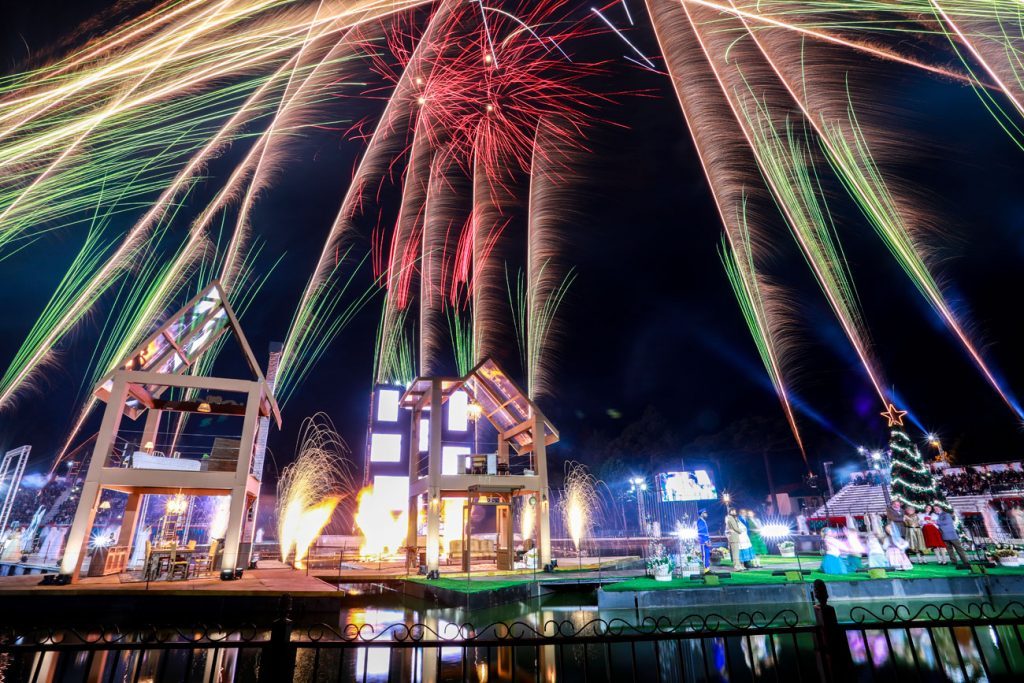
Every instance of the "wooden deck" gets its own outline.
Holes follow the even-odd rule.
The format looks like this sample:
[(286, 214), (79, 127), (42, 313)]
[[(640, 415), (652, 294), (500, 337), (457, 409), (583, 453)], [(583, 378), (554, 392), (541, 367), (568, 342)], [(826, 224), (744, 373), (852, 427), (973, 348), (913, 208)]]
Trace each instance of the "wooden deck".
[(296, 596), (319, 596), (336, 595), (338, 591), (336, 587), (302, 571), (281, 567), (282, 568), (246, 570), (241, 579), (222, 582), (218, 576), (201, 577), (196, 579), (171, 581), (165, 580), (146, 582), (122, 580), (118, 575), (100, 577), (82, 578), (78, 583), (62, 586), (40, 586), (43, 575), (28, 575), (0, 577), (0, 598), (33, 594), (72, 595), (100, 594), (113, 592), (173, 595), (203, 593), (209, 595), (240, 596), (252, 595), (289, 594)]

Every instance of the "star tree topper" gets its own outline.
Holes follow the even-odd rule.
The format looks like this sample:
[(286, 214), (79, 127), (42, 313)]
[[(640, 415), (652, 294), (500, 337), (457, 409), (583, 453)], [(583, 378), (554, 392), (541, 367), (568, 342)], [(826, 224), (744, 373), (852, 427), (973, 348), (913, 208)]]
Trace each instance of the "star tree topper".
[(907, 413), (907, 411), (898, 409), (890, 402), (886, 411), (879, 414), (888, 420), (888, 427), (903, 426), (903, 418)]

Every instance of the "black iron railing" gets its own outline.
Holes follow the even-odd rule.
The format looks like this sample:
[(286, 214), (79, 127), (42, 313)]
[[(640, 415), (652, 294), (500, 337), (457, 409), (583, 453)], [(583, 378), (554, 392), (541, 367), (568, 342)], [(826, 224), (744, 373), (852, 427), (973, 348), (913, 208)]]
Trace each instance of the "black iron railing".
[(801, 622), (795, 611), (694, 615), (679, 619), (647, 618), (636, 624), (622, 619), (561, 620), (501, 622), (480, 626), (442, 622), (386, 625), (295, 625), (285, 603), (280, 618), (265, 626), (179, 628), (169, 627), (75, 629), (71, 628), (0, 628), (0, 681), (154, 681), (254, 681), (488, 681), (708, 681), (729, 680), (814, 681), (877, 680), (1024, 680), (1024, 604), (1013, 602), (998, 608), (988, 604), (931, 604), (913, 609), (887, 605), (878, 610), (854, 607), (848, 621), (838, 622), (822, 583), (818, 583), (814, 623)]

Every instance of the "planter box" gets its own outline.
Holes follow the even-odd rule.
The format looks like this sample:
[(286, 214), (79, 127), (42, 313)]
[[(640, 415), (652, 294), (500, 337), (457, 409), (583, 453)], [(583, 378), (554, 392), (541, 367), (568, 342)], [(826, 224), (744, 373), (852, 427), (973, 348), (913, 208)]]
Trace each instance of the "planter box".
[(1010, 567), (1020, 567), (1020, 557), (998, 557), (998, 562), (1001, 566)]
[(781, 557), (791, 557), (795, 558), (796, 554), (795, 548), (781, 548), (779, 549)]

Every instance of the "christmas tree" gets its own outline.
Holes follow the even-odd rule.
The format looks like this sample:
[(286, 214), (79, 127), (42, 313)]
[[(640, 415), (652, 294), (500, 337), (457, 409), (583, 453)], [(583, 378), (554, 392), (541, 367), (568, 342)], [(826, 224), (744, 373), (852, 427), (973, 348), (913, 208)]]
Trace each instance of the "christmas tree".
[(927, 505), (939, 503), (945, 505), (945, 496), (938, 488), (934, 477), (924, 461), (918, 448), (903, 429), (903, 416), (907, 414), (889, 403), (888, 411), (881, 413), (888, 421), (890, 431), (891, 473), (890, 471), (892, 500), (920, 511)]

